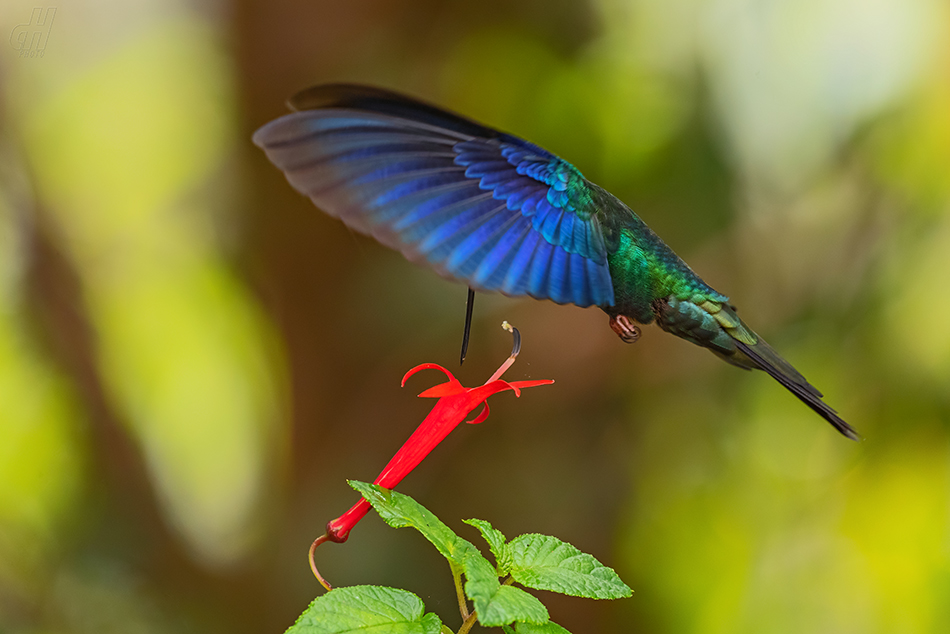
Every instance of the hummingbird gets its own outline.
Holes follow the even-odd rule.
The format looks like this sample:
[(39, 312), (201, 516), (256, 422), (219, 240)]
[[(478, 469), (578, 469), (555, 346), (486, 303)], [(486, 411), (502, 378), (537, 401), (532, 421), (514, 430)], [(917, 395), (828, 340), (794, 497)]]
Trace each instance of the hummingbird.
[(575, 166), (536, 144), (419, 100), (380, 88), (349, 84), (329, 84), (306, 89), (287, 101), (293, 111), (262, 126), (252, 137), (295, 189), (310, 198), (321, 210), (443, 276), (469, 285), (468, 319), (474, 291), (499, 292), (507, 296), (528, 296), (581, 307), (598, 306), (609, 316), (609, 325), (624, 342), (633, 343), (642, 335), (638, 324), (655, 323), (663, 330), (705, 348), (735, 367), (765, 371), (846, 437), (858, 440), (858, 433), (822, 400), (822, 394), (739, 318), (728, 297), (709, 286), (622, 201), (584, 177)]

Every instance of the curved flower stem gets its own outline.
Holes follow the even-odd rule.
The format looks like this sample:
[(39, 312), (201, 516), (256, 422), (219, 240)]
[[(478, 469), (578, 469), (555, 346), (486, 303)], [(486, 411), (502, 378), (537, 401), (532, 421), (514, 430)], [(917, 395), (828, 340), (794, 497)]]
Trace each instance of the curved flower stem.
[(321, 544), (329, 539), (329, 535), (326, 533), (314, 540), (309, 550), (309, 563), (312, 572), (320, 584), (328, 591), (332, 590), (331, 586), (319, 572), (315, 564), (314, 555), (315, 549)]
[(461, 571), (459, 567), (450, 563), (450, 567), (452, 573), (458, 599), (460, 612), (463, 621), (470, 616), (461, 578)]
[(521, 335), (517, 328), (513, 327), (506, 320), (502, 324), (502, 328), (512, 333), (513, 337), (513, 345), (511, 354), (509, 357), (486, 382), (485, 385), (499, 379), (504, 373), (515, 361), (520, 352), (521, 344)]
[(467, 634), (475, 624), (477, 618), (477, 614), (473, 611), (463, 622), (457, 634)]

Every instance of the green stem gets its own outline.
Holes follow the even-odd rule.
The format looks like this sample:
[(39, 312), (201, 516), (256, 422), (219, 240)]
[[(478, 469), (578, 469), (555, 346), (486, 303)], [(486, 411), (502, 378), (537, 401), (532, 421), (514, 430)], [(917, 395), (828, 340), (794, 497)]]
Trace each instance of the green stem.
[(477, 614), (473, 611), (463, 622), (457, 634), (467, 634), (475, 624), (477, 618)]
[(461, 577), (461, 569), (450, 562), (450, 567), (455, 585), (460, 612), (463, 621), (467, 619), (470, 615), (468, 608)]

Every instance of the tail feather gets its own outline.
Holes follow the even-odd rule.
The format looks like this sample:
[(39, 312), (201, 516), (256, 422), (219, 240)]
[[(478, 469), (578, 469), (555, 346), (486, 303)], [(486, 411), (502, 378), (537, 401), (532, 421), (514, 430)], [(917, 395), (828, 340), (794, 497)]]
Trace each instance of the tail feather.
[[(785, 361), (781, 360), (781, 364), (777, 364), (770, 357), (782, 359), (760, 339), (758, 343), (750, 346), (736, 339), (736, 347), (754, 363), (757, 368), (766, 372), (839, 431), (843, 435), (852, 440), (861, 440), (860, 435), (846, 422), (837, 415), (836, 411), (821, 400), (821, 393), (811, 385)], [(792, 373), (788, 372), (786, 368), (792, 368)]]
[(766, 372), (845, 436), (853, 440), (861, 440), (856, 431), (836, 414), (835, 410), (822, 401), (822, 394), (803, 377), (799, 372), (742, 322), (732, 307), (725, 303), (700, 298), (680, 299), (674, 295), (653, 302), (653, 308), (657, 324), (664, 330), (708, 349), (732, 365), (746, 369), (758, 369)]

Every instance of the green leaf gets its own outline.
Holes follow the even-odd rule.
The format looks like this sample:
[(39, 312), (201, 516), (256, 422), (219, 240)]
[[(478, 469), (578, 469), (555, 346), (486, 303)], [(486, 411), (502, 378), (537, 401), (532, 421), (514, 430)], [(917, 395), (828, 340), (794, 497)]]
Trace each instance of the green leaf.
[(488, 521), (477, 519), (463, 520), (463, 522), (475, 527), (480, 531), (483, 537), (489, 545), (490, 549), (496, 560), (496, 568), (499, 576), (508, 576), (512, 563), (510, 549), (502, 532), (494, 528)]
[(378, 586), (354, 586), (337, 588), (314, 600), (293, 626), (285, 634), (346, 634), (351, 633), (368, 634), (377, 632), (381, 634), (440, 634), (442, 625), (438, 616), (431, 613), (423, 615), (424, 607), (422, 600), (408, 591)]
[(521, 589), (513, 586), (501, 585), (486, 606), (477, 611), (477, 620), (483, 625), (489, 627), (496, 627), (516, 621), (537, 624), (548, 622), (549, 615), (544, 605), (536, 597)]
[[(435, 613), (425, 613), (421, 620), (424, 634), (443, 634), (443, 625), (440, 618)], [(364, 630), (361, 634), (366, 634)]]
[(516, 581), (526, 587), (557, 592), (574, 596), (598, 599), (612, 599), (629, 597), (633, 591), (622, 582), (614, 570), (603, 565), (592, 556), (582, 552), (573, 546), (554, 537), (535, 534), (526, 534), (513, 539), (509, 545), (513, 563), (510, 572)]
[(465, 593), (473, 602), (479, 623), (488, 627), (495, 627), (517, 621), (543, 623), (550, 619), (547, 610), (537, 598), (521, 589), (500, 584), (494, 567), (483, 557), (467, 557), (463, 567), (466, 578)]
[(482, 557), (477, 548), (469, 542), (459, 537), (433, 514), (410, 497), (384, 488), (380, 486), (352, 480), (348, 483), (368, 501), (387, 524), (395, 528), (411, 527), (423, 534), (452, 565), (462, 567), (465, 559), (472, 554)]
[(473, 602), (478, 615), (478, 620), (482, 625), (493, 627), (518, 621), (542, 624), (548, 621), (548, 611), (537, 598), (521, 589), (500, 584), (496, 570), (474, 545), (458, 536), (429, 511), (409, 497), (379, 486), (351, 480), (350, 485), (364, 496), (388, 525), (398, 528), (407, 527), (417, 528), (449, 561), (451, 566), (461, 568), (466, 578), (465, 593)]
[(511, 626), (505, 625), (503, 627), (505, 634), (571, 634), (566, 629), (552, 621), (540, 625), (528, 623), (518, 623)]

